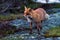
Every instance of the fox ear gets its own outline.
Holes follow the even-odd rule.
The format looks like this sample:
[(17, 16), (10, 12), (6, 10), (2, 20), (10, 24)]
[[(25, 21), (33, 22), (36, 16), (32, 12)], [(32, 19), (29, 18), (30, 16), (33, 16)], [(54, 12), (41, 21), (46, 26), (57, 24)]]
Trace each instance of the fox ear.
[(28, 8), (29, 11), (31, 8)]
[(27, 8), (28, 7), (24, 6), (25, 10), (27, 10)]

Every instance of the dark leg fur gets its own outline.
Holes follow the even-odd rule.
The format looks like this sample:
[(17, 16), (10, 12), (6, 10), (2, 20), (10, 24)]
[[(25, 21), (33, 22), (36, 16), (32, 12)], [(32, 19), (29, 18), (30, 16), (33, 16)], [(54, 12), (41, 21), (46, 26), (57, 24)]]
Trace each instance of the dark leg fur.
[(30, 24), (30, 34), (32, 34), (32, 21)]

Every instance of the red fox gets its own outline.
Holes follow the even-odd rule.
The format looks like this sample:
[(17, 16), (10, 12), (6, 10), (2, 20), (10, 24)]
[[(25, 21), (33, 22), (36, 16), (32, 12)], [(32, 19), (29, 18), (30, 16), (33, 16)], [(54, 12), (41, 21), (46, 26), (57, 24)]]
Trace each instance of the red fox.
[(24, 16), (25, 17), (27, 18), (28, 22), (30, 22), (30, 33), (32, 33), (32, 22), (34, 21), (36, 24), (38, 30), (38, 34), (41, 28), (41, 21), (45, 20), (49, 18), (49, 16), (43, 8), (38, 8), (34, 10), (30, 8), (25, 7)]

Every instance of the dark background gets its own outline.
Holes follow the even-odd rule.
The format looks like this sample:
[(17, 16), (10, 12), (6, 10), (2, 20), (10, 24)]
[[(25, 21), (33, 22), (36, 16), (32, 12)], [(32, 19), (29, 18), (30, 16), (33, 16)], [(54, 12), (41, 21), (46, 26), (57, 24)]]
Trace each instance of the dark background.
[(34, 2), (31, 0), (0, 0), (0, 14), (5, 13), (23, 13), (24, 7), (25, 6), (30, 7), (34, 9), (39, 8), (37, 7), (41, 7), (45, 9), (46, 10), (47, 9), (56, 8), (60, 8), (60, 4), (52, 3), (54, 4), (43, 4)]

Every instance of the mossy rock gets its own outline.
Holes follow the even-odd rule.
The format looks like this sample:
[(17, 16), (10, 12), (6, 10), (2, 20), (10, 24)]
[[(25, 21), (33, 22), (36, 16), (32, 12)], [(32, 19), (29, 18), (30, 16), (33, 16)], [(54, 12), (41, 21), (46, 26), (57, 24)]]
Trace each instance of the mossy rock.
[(19, 18), (19, 19), (24, 17), (23, 16), (22, 14), (10, 14), (8, 15), (0, 15), (0, 21), (4, 21), (7, 20), (5, 21), (12, 20)]
[(43, 36), (48, 37), (57, 37), (55, 36), (59, 37), (60, 35), (60, 27), (59, 26), (57, 27), (53, 27), (47, 31), (45, 35)]

